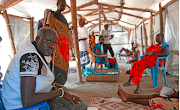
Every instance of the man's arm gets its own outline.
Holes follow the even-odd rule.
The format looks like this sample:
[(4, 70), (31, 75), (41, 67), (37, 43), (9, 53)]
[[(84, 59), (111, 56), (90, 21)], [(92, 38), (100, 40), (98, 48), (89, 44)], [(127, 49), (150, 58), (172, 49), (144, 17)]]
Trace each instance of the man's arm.
[[(21, 98), (23, 107), (27, 107), (32, 106), (36, 104), (40, 103), (44, 101), (50, 100), (61, 95), (62, 95), (62, 91), (60, 90), (56, 90), (51, 92), (43, 93), (35, 93), (36, 83), (36, 77), (27, 76), (23, 76), (22, 78), (21, 76)], [(63, 97), (70, 100), (74, 106), (74, 102), (77, 102), (75, 103), (79, 104), (78, 101), (80, 101), (81, 103), (80, 98), (79, 98), (68, 93), (69, 92), (64, 91), (64, 95)], [(74, 101), (73, 98), (73, 97), (76, 97)]]
[(101, 54), (98, 49), (96, 49), (96, 53), (97, 55), (101, 55)]
[(152, 51), (145, 53), (145, 55), (149, 55), (150, 56), (155, 55), (159, 57), (165, 56), (169, 55), (168, 54), (169, 49), (167, 45), (166, 47), (164, 47), (163, 51), (161, 53), (157, 53)]

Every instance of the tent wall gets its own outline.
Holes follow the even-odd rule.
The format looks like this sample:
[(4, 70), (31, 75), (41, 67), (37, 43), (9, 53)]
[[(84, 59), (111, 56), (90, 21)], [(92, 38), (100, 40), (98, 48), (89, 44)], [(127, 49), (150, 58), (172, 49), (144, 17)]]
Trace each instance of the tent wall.
[[(176, 1), (176, 2), (167, 7), (166, 13), (165, 28), (165, 41), (169, 44), (169, 48), (170, 50), (179, 51), (179, 1)], [(171, 56), (166, 60), (167, 64), (166, 62), (166, 68), (168, 73), (173, 74), (179, 75), (179, 56), (177, 55), (171, 54)]]
[[(25, 21), (19, 18), (13, 17), (9, 17), (10, 24), (13, 38), (16, 50), (16, 52), (20, 50), (24, 45), (30, 42), (30, 26), (29, 21), (25, 22)], [(0, 35), (2, 38), (3, 39), (0, 45), (0, 62), (1, 60), (0, 64), (2, 67), (1, 66), (1, 71), (3, 74), (4, 77), (7, 68), (10, 62), (12, 55), (11, 56), (12, 52), (10, 46), (9, 38), (8, 35), (7, 31), (6, 24), (4, 21), (3, 17), (0, 15), (0, 25), (1, 23), (0, 28), (1, 32)], [(34, 26), (34, 36), (36, 36), (37, 30), (37, 23), (35, 23)]]
[[(9, 17), (10, 22), (11, 24), (11, 28), (14, 40), (15, 48), (16, 48), (16, 52), (19, 51), (21, 47), (22, 47), (26, 44), (30, 42), (30, 26), (29, 21), (25, 22), (24, 20), (17, 18), (13, 17)], [(34, 26), (34, 36), (36, 36), (37, 30), (37, 23), (35, 23)]]

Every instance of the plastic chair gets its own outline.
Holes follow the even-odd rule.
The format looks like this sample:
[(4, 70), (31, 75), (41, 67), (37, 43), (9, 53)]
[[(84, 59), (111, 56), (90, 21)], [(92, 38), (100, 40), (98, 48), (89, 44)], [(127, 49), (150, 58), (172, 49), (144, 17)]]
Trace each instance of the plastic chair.
[(87, 51), (91, 56), (91, 64), (90, 69), (92, 67), (92, 63), (95, 63), (95, 68), (96, 68), (100, 65), (101, 65), (101, 69), (103, 64), (96, 63), (95, 61), (95, 57), (105, 57), (105, 64), (108, 63), (108, 59), (107, 55), (97, 55), (93, 52), (91, 50), (87, 49)]
[[(30, 107), (24, 108), (14, 109), (17, 110), (32, 110), (36, 109), (43, 110), (50, 110), (50, 109), (49, 105), (45, 102), (41, 102), (43, 103), (40, 103)], [(0, 110), (5, 110), (2, 100), (2, 97), (1, 99), (2, 95), (2, 84), (0, 84)]]
[[(163, 57), (157, 57), (156, 63), (156, 67), (152, 67), (151, 70), (151, 76), (153, 80), (153, 85), (156, 89), (157, 87), (157, 81), (158, 73), (158, 69), (162, 69), (163, 70), (163, 74), (165, 82), (167, 85), (167, 81), (165, 69), (164, 65), (162, 63), (162, 67), (159, 67), (159, 61), (160, 59), (164, 59), (170, 56), (171, 52), (170, 54), (170, 51), (168, 51), (168, 55)], [(140, 60), (145, 56), (145, 55), (141, 56), (140, 55)]]

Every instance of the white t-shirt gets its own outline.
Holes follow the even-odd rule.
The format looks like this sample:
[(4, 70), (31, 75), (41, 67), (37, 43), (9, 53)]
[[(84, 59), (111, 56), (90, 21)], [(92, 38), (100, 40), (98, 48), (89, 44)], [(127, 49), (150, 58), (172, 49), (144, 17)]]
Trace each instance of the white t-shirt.
[(102, 43), (101, 46), (101, 53), (104, 54), (103, 45)]
[[(20, 85), (22, 75), (23, 76), (29, 76), (36, 77), (36, 86), (35, 93), (44, 92), (49, 92), (52, 88), (52, 84), (54, 80), (54, 75), (50, 70), (46, 63), (41, 56), (37, 51), (35, 47), (32, 43), (30, 43), (25, 46), (18, 52), (16, 54), (11, 61), (8, 68), (3, 82), (2, 89), (2, 100), (4, 105), (7, 110), (14, 109), (22, 108), (21, 94), (21, 90)], [(40, 64), (41, 66), (43, 68), (40, 68)]]
[(102, 30), (101, 33), (101, 35), (105, 36), (104, 40), (104, 44), (109, 44), (110, 36), (110, 30)]
[[(87, 29), (84, 25), (83, 27), (79, 27), (78, 30), (78, 39), (88, 38), (87, 39), (89, 38), (89, 34)], [(79, 42), (79, 51), (86, 51), (88, 48), (88, 41), (86, 40), (82, 40), (80, 41)]]

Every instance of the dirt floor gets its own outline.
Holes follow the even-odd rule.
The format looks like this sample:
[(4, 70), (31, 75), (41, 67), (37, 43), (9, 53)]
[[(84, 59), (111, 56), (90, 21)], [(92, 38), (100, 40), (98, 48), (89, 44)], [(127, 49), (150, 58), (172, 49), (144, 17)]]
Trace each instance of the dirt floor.
[[(78, 77), (76, 72), (74, 73), (69, 73), (67, 83), (66, 82), (65, 87), (67, 87), (70, 93), (71, 93), (78, 96), (83, 99), (88, 103), (90, 98), (90, 97), (94, 96), (95, 97), (107, 97), (109, 98), (114, 97), (118, 97), (117, 94), (118, 85), (120, 84), (121, 85), (126, 82), (127, 82), (129, 78), (126, 74), (126, 71), (123, 64), (122, 60), (117, 60), (119, 66), (118, 68), (120, 71), (120, 77), (118, 82), (87, 82), (85, 77), (83, 77), (83, 79), (84, 83), (82, 83), (78, 82)], [(179, 82), (179, 76), (177, 76), (167, 75), (167, 78), (168, 84), (165, 84), (164, 81), (164, 77), (162, 76), (158, 76), (158, 87), (156, 88), (154, 88), (153, 83), (151, 76), (146, 76), (142, 77), (140, 85), (141, 87), (141, 91), (139, 95), (148, 95), (157, 94), (156, 90), (164, 86), (170, 87), (176, 89), (174, 90), (179, 90), (179, 85), (178, 80)], [(131, 85), (127, 87), (123, 87), (123, 90), (130, 94), (132, 94), (136, 87), (136, 85), (131, 82)], [(70, 67), (70, 69), (74, 68), (75, 70), (75, 67)], [(88, 65), (87, 67), (89, 67)]]

